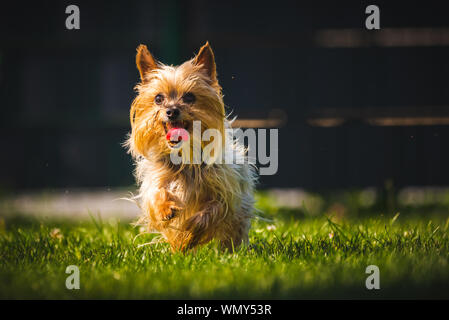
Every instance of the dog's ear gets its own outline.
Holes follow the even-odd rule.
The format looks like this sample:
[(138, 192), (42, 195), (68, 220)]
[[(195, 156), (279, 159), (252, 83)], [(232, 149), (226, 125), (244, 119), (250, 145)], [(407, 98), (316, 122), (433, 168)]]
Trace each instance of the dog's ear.
[(156, 61), (148, 50), (146, 45), (142, 44), (138, 46), (137, 51), (136, 60), (136, 64), (140, 74), (141, 80), (144, 81), (144, 78), (145, 74), (154, 69), (157, 68), (157, 63)]
[(198, 53), (194, 59), (194, 63), (197, 65), (201, 65), (203, 67), (202, 68), (211, 79), (211, 80), (216, 81), (216, 66), (215, 61), (214, 54), (209, 44), (209, 42), (206, 42), (206, 44), (200, 48), (199, 52)]

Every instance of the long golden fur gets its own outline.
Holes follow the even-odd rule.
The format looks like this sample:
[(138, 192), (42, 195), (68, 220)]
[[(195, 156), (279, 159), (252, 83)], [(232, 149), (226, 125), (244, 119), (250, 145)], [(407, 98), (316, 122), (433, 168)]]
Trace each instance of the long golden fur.
[[(232, 249), (247, 241), (254, 201), (255, 168), (247, 162), (243, 164), (207, 163), (190, 164), (182, 163), (178, 165), (173, 164), (170, 159), (171, 148), (166, 139), (166, 109), (175, 105), (180, 111), (180, 118), (187, 124), (186, 128), (192, 138), (192, 121), (201, 121), (201, 131), (208, 129), (217, 129), (221, 134), (223, 141), (211, 141), (221, 148), (222, 153), (217, 152), (216, 157), (223, 157), (224, 151), (232, 151), (239, 159), (246, 158), (246, 149), (234, 139), (224, 139), (226, 134), (225, 129), (230, 128), (231, 124), (226, 117), (221, 88), (217, 80), (214, 53), (207, 42), (195, 57), (176, 67), (164, 65), (156, 61), (144, 45), (140, 45), (137, 49), (136, 63), (142, 80), (136, 87), (138, 95), (133, 102), (130, 111), (131, 133), (127, 142), (127, 146), (136, 163), (135, 177), (140, 187), (139, 194), (135, 197), (142, 211), (142, 215), (139, 221), (146, 224), (150, 230), (159, 231), (174, 250), (186, 250), (216, 239), (220, 241), (224, 248)], [(186, 93), (193, 94), (196, 101), (188, 103), (184, 102)], [(158, 104), (155, 100), (158, 95), (164, 96), (163, 103)], [(201, 142), (202, 149), (205, 144)]]

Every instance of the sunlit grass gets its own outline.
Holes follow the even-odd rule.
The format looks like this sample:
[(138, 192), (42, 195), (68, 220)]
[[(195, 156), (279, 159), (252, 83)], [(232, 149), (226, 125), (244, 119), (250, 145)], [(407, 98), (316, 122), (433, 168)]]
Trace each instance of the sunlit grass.
[[(259, 197), (259, 205), (273, 221), (254, 220), (250, 235), (250, 245), (232, 253), (222, 253), (214, 242), (196, 251), (185, 254), (171, 252), (166, 244), (138, 245), (150, 242), (154, 235), (137, 236), (140, 231), (129, 224), (113, 220), (103, 221), (97, 218), (91, 221), (69, 222), (15, 218), (3, 219), (0, 225), (0, 298), (264, 298), (449, 298), (449, 247), (447, 215), (430, 216), (422, 215), (380, 215), (375, 212), (367, 216), (334, 216), (324, 213), (311, 217), (304, 213), (308, 209), (298, 210), (277, 208), (263, 197)], [(65, 286), (67, 265), (78, 265), (81, 273), (81, 290), (67, 290)], [(365, 268), (373, 264), (380, 268), (380, 290), (367, 290), (365, 286)]]

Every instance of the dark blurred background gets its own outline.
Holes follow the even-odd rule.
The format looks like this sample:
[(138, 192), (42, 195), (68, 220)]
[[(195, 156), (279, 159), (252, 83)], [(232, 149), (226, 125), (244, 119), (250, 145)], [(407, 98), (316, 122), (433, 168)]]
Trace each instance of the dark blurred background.
[[(400, 187), (412, 185), (423, 186), (449, 185), (449, 12), (442, 2), (292, 1), (191, 1), (171, 0), (160, 2), (146, 1), (45, 1), (2, 3), (0, 10), (0, 188), (6, 190), (133, 185), (132, 160), (121, 145), (130, 129), (128, 112), (139, 77), (135, 65), (135, 48), (141, 43), (147, 44), (155, 57), (168, 64), (179, 64), (188, 59), (208, 40), (215, 51), (219, 79), (224, 89), (225, 102), (244, 126), (254, 120), (262, 127), (279, 127), (279, 170), (275, 176), (262, 176), (260, 188), (295, 187), (317, 190), (393, 185)], [(380, 7), (380, 30), (365, 30), (365, 9), (371, 3)], [(79, 5), (81, 15), (81, 30), (67, 30), (65, 8), (71, 4)]]

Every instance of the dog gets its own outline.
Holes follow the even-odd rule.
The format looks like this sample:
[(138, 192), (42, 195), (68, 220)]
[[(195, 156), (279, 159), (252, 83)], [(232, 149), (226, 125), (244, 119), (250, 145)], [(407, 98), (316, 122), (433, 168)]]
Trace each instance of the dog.
[[(232, 121), (226, 116), (222, 90), (218, 82), (214, 54), (208, 41), (199, 51), (195, 57), (178, 66), (167, 66), (156, 60), (144, 44), (137, 48), (136, 63), (140, 76), (140, 81), (135, 88), (137, 95), (130, 108), (131, 131), (125, 144), (135, 163), (135, 176), (140, 191), (134, 198), (143, 213), (137, 222), (147, 226), (149, 231), (155, 231), (161, 234), (163, 239), (170, 244), (173, 251), (185, 251), (207, 243), (215, 239), (219, 241), (221, 247), (231, 251), (248, 242), (248, 235), (254, 208), (254, 193), (257, 175), (255, 166), (247, 161), (247, 150), (238, 139), (226, 139), (227, 132), (232, 128)], [(193, 157), (186, 152), (191, 150), (193, 155), (197, 150), (178, 147), (186, 142), (185, 136), (172, 138), (178, 132), (186, 132), (189, 140), (194, 134), (194, 122), (201, 123), (201, 134), (210, 128), (222, 134), (220, 138), (215, 138), (209, 143), (214, 146), (213, 161), (188, 162)], [(225, 152), (233, 152), (237, 159), (246, 160), (233, 163), (224, 163), (223, 159)], [(183, 160), (180, 164), (173, 163), (171, 156), (176, 153), (184, 154)], [(199, 141), (200, 151), (204, 152), (207, 146), (204, 141)]]

